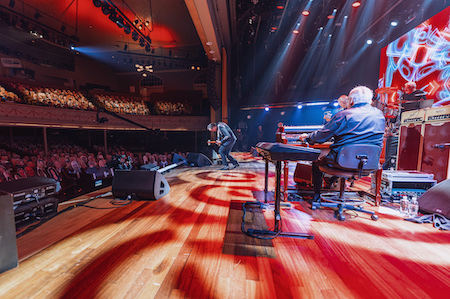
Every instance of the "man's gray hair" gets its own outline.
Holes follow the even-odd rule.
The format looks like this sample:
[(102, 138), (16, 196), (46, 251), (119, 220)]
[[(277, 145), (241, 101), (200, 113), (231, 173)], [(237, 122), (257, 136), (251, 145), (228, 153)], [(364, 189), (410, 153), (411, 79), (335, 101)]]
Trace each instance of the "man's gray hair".
[(218, 125), (215, 123), (211, 123), (207, 125), (207, 130), (210, 131), (216, 126)]
[(349, 98), (353, 101), (353, 105), (359, 104), (363, 103), (370, 104), (372, 103), (373, 93), (368, 87), (362, 86), (357, 86), (351, 90), (349, 94)]
[(410, 81), (406, 83), (405, 86), (406, 87), (411, 87), (415, 89), (417, 88), (417, 84), (415, 82), (411, 81)]

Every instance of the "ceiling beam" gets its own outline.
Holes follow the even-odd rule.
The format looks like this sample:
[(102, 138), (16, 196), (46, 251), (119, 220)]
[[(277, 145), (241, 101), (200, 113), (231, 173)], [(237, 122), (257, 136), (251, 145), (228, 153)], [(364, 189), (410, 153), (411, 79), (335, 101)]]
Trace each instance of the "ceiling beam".
[(185, 2), (195, 27), (202, 44), (207, 55), (208, 59), (213, 60), (219, 63), (221, 62), (221, 50), (222, 45), (219, 44), (214, 24), (209, 8), (207, 0), (185, 0)]

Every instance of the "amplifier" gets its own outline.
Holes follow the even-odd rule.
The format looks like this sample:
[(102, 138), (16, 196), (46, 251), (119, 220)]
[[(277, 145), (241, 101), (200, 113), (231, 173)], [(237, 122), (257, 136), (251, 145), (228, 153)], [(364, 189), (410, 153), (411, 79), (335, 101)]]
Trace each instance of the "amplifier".
[(46, 198), (32, 201), (14, 206), (14, 213), (15, 221), (16, 225), (20, 225), (20, 224), (33, 221), (57, 212), (59, 202), (57, 198), (53, 197), (48, 197)]
[(13, 202), (14, 206), (22, 204), (43, 198), (54, 196), (58, 193), (61, 188), (59, 183), (53, 179), (42, 177), (31, 177), (29, 178), (21, 179), (13, 181), (3, 182), (0, 183), (0, 190), (9, 193), (13, 195)]
[(415, 171), (389, 171), (385, 170), (387, 171), (383, 171), (380, 192), (384, 195), (388, 195), (394, 200), (400, 199), (401, 196), (406, 195), (412, 196), (413, 195), (419, 197), (432, 187), (436, 185), (437, 181), (435, 180), (433, 174), (424, 173)]

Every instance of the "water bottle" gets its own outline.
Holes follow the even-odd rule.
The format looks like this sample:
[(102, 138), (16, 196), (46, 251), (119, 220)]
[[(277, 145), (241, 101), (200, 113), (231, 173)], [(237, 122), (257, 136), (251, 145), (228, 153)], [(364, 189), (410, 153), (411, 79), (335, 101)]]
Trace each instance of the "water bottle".
[(419, 205), (417, 200), (417, 196), (412, 196), (412, 198), (408, 205), (408, 216), (411, 218), (418, 216)]
[(407, 195), (403, 195), (400, 201), (400, 209), (399, 209), (401, 216), (406, 217), (407, 217), (409, 212), (408, 213), (408, 209), (409, 201)]

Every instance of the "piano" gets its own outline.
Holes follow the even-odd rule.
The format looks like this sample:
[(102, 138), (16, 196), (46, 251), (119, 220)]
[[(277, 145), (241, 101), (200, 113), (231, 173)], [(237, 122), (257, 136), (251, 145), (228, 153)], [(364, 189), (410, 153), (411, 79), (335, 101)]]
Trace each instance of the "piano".
[[(278, 143), (290, 145), (300, 147), (304, 147), (309, 146), (305, 143), (299, 140), (300, 135), (304, 133), (310, 133), (323, 128), (323, 125), (305, 125), (303, 126), (282, 126), (278, 128), (276, 135), (276, 142)], [(304, 183), (311, 184), (311, 163), (297, 163), (294, 179), (295, 183)], [(288, 190), (288, 177), (289, 169), (288, 162), (286, 159), (284, 162), (284, 190)], [(310, 147), (317, 149), (328, 149), (333, 142), (325, 142), (323, 143), (310, 145)], [(287, 201), (287, 194), (288, 193), (284, 192), (284, 197)], [(306, 160), (309, 161), (315, 161), (313, 160)], [(304, 159), (298, 159), (304, 161)]]
[(297, 161), (301, 160), (306, 161), (313, 161), (317, 160), (321, 152), (319, 149), (295, 146), (277, 143), (263, 142), (259, 142), (256, 146), (256, 151), (265, 159), (265, 201), (267, 204), (268, 180), (268, 163), (270, 162), (275, 163), (276, 169), (275, 204), (274, 210), (275, 216), (275, 223), (273, 231), (263, 230), (258, 230), (244, 231), (247, 235), (256, 236), (284, 236), (288, 237), (314, 239), (313, 235), (303, 233), (281, 232), (281, 218), (280, 214), (281, 198), (281, 161)]
[(296, 146), (277, 143), (259, 142), (256, 146), (257, 152), (265, 159), (273, 162), (278, 161), (300, 161), (298, 160), (307, 161), (313, 161), (317, 160), (319, 156), (321, 151), (317, 149), (305, 147), (300, 147)]
[[(313, 132), (322, 128), (323, 128), (323, 125), (308, 125), (304, 126), (285, 126), (279, 127), (276, 136), (276, 142), (284, 144), (289, 144), (299, 146), (307, 146), (299, 140), (300, 135), (304, 133), (308, 133)], [(326, 143), (312, 145), (311, 147), (316, 148), (329, 148), (331, 142), (324, 142)]]

